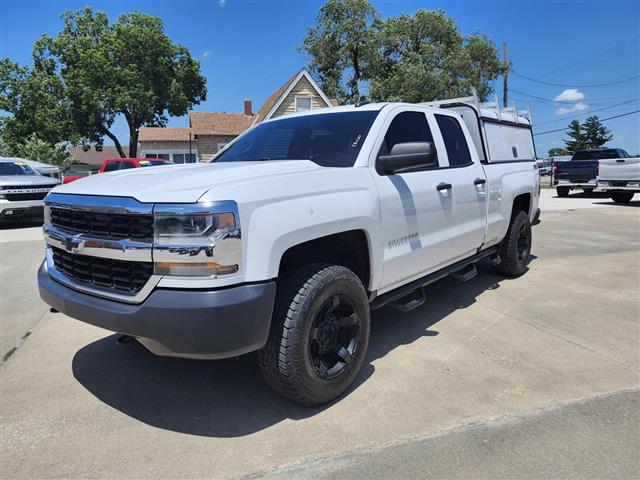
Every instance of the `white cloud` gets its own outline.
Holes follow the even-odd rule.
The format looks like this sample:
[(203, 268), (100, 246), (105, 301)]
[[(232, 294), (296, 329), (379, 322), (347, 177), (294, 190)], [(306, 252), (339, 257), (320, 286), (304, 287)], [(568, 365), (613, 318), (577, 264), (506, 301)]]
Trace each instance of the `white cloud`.
[(206, 58), (210, 56), (212, 53), (212, 51), (211, 50), (207, 50), (202, 53), (202, 58)]
[(585, 97), (584, 93), (574, 88), (566, 89), (556, 96), (553, 100), (557, 102), (578, 102), (583, 101)]
[(226, 0), (218, 0), (218, 2), (219, 6), (220, 6), (224, 7), (226, 3)]
[(561, 115), (569, 113), (577, 112), (581, 112), (587, 110), (589, 107), (589, 105), (583, 102), (579, 102), (567, 107), (560, 107), (554, 112), (558, 115)]

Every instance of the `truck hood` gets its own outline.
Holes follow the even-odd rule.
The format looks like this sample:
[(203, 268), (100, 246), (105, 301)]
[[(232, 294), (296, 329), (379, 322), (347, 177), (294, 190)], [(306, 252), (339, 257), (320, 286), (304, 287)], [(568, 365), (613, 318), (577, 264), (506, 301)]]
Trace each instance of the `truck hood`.
[(33, 187), (40, 187), (38, 186), (46, 187), (58, 185), (61, 181), (48, 177), (32, 175), (4, 175), (0, 177), (0, 187), (18, 186)]
[(239, 187), (244, 183), (272, 177), (283, 177), (324, 168), (308, 160), (271, 161), (232, 162), (201, 164), (173, 165), (131, 169), (126, 171), (96, 174), (55, 188), (55, 193), (129, 197), (145, 203), (195, 203), (210, 189), (232, 184)]

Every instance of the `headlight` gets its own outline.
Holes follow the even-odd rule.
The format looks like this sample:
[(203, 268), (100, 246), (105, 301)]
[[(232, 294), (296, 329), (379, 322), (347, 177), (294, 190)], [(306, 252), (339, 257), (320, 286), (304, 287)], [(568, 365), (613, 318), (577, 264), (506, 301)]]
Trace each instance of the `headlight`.
[(234, 202), (219, 202), (214, 204), (180, 205), (157, 205), (154, 211), (154, 244), (153, 249), (154, 269), (156, 274), (179, 276), (223, 276), (236, 274), (240, 271), (241, 257), (241, 237), (236, 205)]

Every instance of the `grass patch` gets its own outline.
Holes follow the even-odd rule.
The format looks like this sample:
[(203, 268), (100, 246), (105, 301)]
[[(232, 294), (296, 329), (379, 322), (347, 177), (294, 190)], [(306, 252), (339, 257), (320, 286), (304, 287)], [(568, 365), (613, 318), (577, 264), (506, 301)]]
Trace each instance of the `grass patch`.
[(3, 357), (3, 361), (7, 361), (9, 357), (10, 357), (17, 351), (17, 347), (13, 346)]

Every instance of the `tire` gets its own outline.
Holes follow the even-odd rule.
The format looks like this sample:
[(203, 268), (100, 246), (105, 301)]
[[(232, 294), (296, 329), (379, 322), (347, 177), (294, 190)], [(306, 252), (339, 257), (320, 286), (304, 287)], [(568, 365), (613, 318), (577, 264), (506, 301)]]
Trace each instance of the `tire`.
[(511, 221), (506, 235), (499, 247), (499, 252), (502, 262), (495, 267), (498, 272), (506, 276), (515, 277), (522, 275), (527, 271), (531, 249), (532, 239), (532, 233), (530, 221), (528, 215), (523, 211), (519, 211), (512, 215)]
[(368, 345), (370, 329), (370, 315), (367, 294), (359, 278), (350, 270), (345, 267), (327, 264), (309, 264), (292, 271), (279, 284), (270, 333), (266, 346), (258, 352), (258, 362), (265, 380), (274, 391), (295, 402), (307, 406), (313, 406), (328, 402), (338, 397), (352, 384), (364, 361)]
[(610, 197), (614, 202), (619, 203), (627, 203), (631, 201), (634, 195), (634, 192), (622, 191), (615, 191), (610, 193)]
[(568, 197), (570, 191), (570, 187), (557, 187), (556, 189), (558, 198), (559, 197), (563, 197), (562, 198)]

